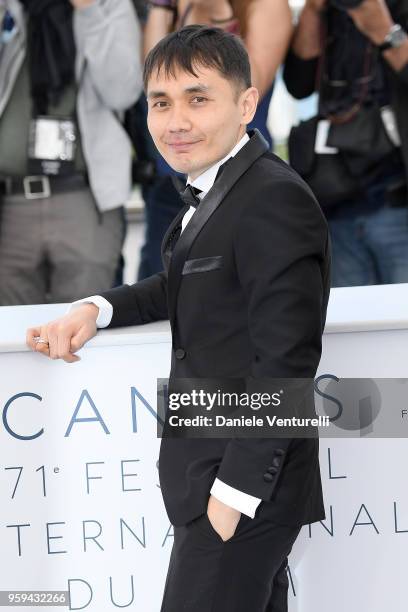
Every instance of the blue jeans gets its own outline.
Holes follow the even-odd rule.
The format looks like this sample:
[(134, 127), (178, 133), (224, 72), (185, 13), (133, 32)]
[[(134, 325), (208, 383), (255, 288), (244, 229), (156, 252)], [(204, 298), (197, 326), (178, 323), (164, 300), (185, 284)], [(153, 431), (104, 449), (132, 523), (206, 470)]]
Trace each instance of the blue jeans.
[[(115, 273), (115, 277), (113, 287), (119, 286), (123, 284), (124, 280), (124, 274), (125, 262), (123, 254), (123, 251), (121, 251)], [(126, 207), (122, 205), (121, 210), (122, 232), (122, 248), (123, 250), (123, 245), (126, 237), (128, 224)]]
[(386, 206), (382, 206), (373, 212), (351, 217), (328, 219), (332, 243), (332, 287), (356, 286), (380, 284), (403, 283), (408, 282), (408, 206), (394, 208)]
[(170, 224), (183, 206), (183, 202), (173, 184), (171, 177), (168, 175), (158, 177), (153, 184), (143, 188), (143, 196), (145, 204), (145, 241), (140, 254), (140, 262), (137, 280), (141, 280), (163, 270), (163, 264), (161, 258), (161, 243), (165, 233)]

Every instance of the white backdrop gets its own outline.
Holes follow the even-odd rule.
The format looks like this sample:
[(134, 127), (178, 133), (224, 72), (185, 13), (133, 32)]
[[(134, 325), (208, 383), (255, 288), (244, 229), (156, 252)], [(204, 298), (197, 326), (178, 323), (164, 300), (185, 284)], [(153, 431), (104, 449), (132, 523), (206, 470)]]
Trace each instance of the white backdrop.
[[(25, 352), (0, 353), (2, 425), (0, 429), (1, 467), (0, 492), (0, 589), (71, 590), (72, 609), (84, 609), (90, 612), (110, 612), (128, 604), (136, 612), (158, 612), (172, 541), (172, 532), (161, 499), (156, 466), (160, 441), (156, 437), (155, 403), (156, 377), (167, 377), (169, 365), (169, 343), (116, 345), (112, 336), (111, 345), (83, 349), (81, 362), (70, 365)], [(290, 557), (290, 612), (385, 612), (406, 612), (408, 552), (408, 502), (407, 479), (408, 452), (406, 440), (330, 440), (321, 440), (321, 462), (327, 521), (303, 528)], [(324, 339), (324, 354), (319, 373), (330, 373), (342, 377), (404, 377), (408, 358), (408, 330), (327, 334)]]

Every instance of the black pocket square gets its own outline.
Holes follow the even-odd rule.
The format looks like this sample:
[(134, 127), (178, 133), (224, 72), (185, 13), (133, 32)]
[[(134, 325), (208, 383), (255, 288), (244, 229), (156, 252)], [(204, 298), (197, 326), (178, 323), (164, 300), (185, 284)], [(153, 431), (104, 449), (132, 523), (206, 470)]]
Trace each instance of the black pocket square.
[(213, 257), (208, 257), (186, 260), (183, 269), (182, 274), (184, 275), (192, 273), (212, 271), (221, 268), (223, 256), (211, 256)]

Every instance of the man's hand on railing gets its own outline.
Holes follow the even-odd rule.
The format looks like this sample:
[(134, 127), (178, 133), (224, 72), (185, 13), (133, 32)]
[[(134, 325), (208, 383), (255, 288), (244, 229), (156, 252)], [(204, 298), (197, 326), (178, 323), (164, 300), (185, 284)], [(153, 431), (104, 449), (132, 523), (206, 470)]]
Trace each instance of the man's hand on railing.
[(86, 344), (97, 332), (96, 320), (100, 309), (94, 304), (86, 303), (67, 314), (46, 324), (28, 329), (26, 335), (26, 342), (29, 348), (52, 359), (62, 359), (68, 363), (73, 363), (80, 360), (80, 357), (74, 354)]

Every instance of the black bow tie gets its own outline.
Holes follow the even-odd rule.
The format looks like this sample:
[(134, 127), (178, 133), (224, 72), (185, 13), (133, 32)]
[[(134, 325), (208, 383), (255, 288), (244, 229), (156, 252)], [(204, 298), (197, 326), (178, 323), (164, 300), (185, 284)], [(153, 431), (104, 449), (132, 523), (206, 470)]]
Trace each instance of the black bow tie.
[(196, 188), (189, 184), (188, 184), (183, 191), (180, 192), (180, 196), (184, 203), (196, 208), (200, 202), (200, 198), (197, 196), (203, 191)]
[[(201, 201), (198, 195), (203, 191), (189, 184), (183, 190), (179, 192), (180, 196), (184, 203), (194, 207), (195, 209), (199, 205)], [(224, 169), (226, 165), (232, 158), (231, 156), (230, 158), (220, 165), (217, 174), (215, 178), (214, 183), (218, 180)]]

